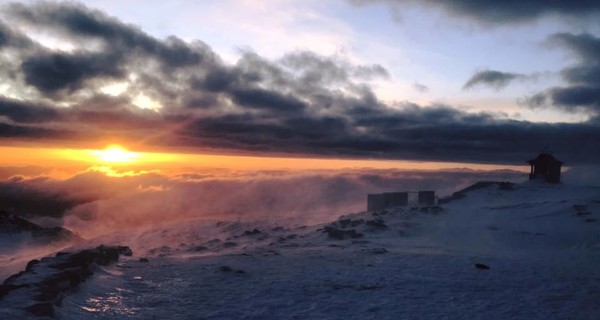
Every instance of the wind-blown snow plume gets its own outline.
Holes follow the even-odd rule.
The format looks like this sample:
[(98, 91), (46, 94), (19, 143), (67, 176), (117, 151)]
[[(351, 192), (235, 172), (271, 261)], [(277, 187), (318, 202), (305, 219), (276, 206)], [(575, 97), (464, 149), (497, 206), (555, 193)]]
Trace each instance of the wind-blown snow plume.
[[(46, 217), (60, 218), (54, 222), (88, 235), (112, 231), (118, 228), (165, 223), (185, 219), (272, 219), (297, 223), (328, 220), (341, 214), (365, 210), (367, 193), (403, 190), (435, 190), (440, 194), (448, 194), (477, 180), (519, 180), (523, 178), (523, 173), (508, 171), (476, 171), (470, 170), (424, 171), (355, 169), (342, 171), (326, 170), (299, 173), (291, 171), (249, 171), (234, 173), (211, 171), (169, 175), (153, 172), (142, 172), (125, 176), (111, 176), (96, 170), (85, 171), (64, 180), (38, 177), (32, 178), (13, 178), (3, 181), (0, 185), (0, 204), (10, 210), (15, 201), (9, 196), (17, 194), (22, 201), (12, 208), (18, 214), (35, 218)], [(45, 223), (52, 222), (46, 218)]]

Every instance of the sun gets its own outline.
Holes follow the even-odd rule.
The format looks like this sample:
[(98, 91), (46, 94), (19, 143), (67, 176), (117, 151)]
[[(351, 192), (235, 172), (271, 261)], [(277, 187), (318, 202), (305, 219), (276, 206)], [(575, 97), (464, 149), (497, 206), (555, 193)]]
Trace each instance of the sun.
[(95, 150), (91, 152), (97, 159), (103, 162), (114, 163), (131, 163), (137, 161), (140, 156), (140, 154), (136, 152), (132, 152), (127, 150), (121, 146), (113, 144), (108, 146), (103, 150)]

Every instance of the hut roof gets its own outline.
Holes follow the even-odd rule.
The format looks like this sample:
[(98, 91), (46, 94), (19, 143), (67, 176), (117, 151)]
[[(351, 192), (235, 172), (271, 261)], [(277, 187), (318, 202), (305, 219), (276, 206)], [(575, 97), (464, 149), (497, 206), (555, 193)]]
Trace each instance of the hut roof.
[(527, 161), (530, 165), (536, 165), (540, 163), (557, 162), (562, 165), (564, 162), (561, 161), (555, 158), (552, 154), (548, 153), (543, 153), (539, 155), (538, 156), (538, 157), (534, 159)]

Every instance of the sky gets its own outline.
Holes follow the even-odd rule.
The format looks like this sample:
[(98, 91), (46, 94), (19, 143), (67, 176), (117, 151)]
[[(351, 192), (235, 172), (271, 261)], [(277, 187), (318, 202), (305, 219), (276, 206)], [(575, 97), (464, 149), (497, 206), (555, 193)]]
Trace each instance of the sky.
[(225, 1), (119, 1), (93, 0), (81, 2), (2, 1), (0, 12), (0, 136), (3, 146), (34, 146), (76, 148), (96, 148), (115, 142), (132, 149), (147, 151), (295, 157), (385, 159), (516, 164), (548, 148), (569, 164), (590, 164), (600, 160), (599, 136), (600, 82), (600, 5), (595, 1), (579, 1), (574, 4), (561, 1), (414, 1), (410, 0), (268, 1), (233, 0)]

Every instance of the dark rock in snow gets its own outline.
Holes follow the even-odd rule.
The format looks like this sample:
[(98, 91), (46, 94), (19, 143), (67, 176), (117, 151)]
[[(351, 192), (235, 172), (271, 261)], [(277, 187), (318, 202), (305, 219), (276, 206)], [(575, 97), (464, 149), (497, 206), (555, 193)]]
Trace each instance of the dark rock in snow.
[(34, 298), (35, 301), (49, 302), (55, 304), (59, 304), (62, 300), (64, 296), (64, 295), (63, 291), (58, 288), (45, 286), (44, 287), (40, 287), (39, 292)]
[(220, 268), (219, 266), (219, 271), (224, 272), (233, 272), (233, 269), (231, 267), (227, 266), (221, 266)]
[(21, 289), (19, 288), (29, 287), (29, 285), (22, 285), (6, 284), (2, 284), (4, 285), (0, 285), (0, 299), (7, 294), (14, 290)]
[(341, 228), (354, 227), (356, 227), (365, 223), (366, 222), (362, 219), (357, 220), (347, 219), (340, 219), (337, 223)]
[(366, 221), (366, 225), (372, 227), (376, 229), (382, 229), (380, 230), (388, 229), (388, 227), (382, 219), (373, 219), (375, 220), (370, 220)]
[(36, 259), (35, 259), (33, 260), (32, 260), (27, 263), (25, 271), (30, 271), (33, 267), (34, 266), (39, 263), (40, 263), (40, 261)]
[(326, 226), (323, 232), (327, 233), (330, 238), (339, 239), (337, 240), (342, 240), (346, 238), (354, 238), (352, 239), (360, 238), (364, 236), (365, 235), (353, 229), (349, 230), (340, 230), (330, 226)]
[(139, 262), (148, 263), (149, 261), (149, 259), (144, 257), (140, 257), (142, 258), (139, 258)]
[(5, 280), (3, 283), (3, 285), (6, 285), (13, 284), (16, 279), (17, 279), (28, 272), (30, 271), (21, 271), (16, 274), (12, 275), (6, 279)]
[(219, 239), (213, 239), (207, 242), (207, 244), (211, 245), (216, 244), (222, 241)]
[(238, 246), (238, 244), (234, 242), (225, 242), (223, 245), (224, 248), (230, 248)]
[(252, 231), (248, 230), (244, 232), (244, 235), (249, 236), (259, 234), (261, 233), (261, 231), (257, 229), (253, 229)]
[(484, 264), (480, 263), (476, 263), (475, 266), (475, 268), (483, 270), (487, 270), (491, 268), (490, 267)]
[(234, 269), (228, 266), (220, 266), (219, 269), (220, 272), (227, 273), (244, 274), (246, 274), (247, 273), (243, 270), (235, 270), (234, 272)]
[[(93, 274), (91, 268), (93, 264), (106, 265), (118, 261), (120, 255), (132, 256), (131, 248), (124, 246), (101, 246), (95, 248), (83, 250), (76, 253), (60, 253), (52, 257), (46, 257), (39, 260), (32, 260), (27, 264), (26, 269), (6, 279), (0, 289), (0, 298), (8, 294), (21, 292), (26, 295), (31, 295), (30, 300), (39, 302), (26, 307), (25, 310), (36, 316), (43, 317), (54, 317), (54, 305), (60, 304), (65, 294), (78, 287), (80, 283)], [(19, 290), (22, 288), (34, 288), (31, 290)]]
[(384, 254), (388, 253), (388, 250), (384, 248), (373, 248), (371, 251), (372, 253), (377, 254)]
[(40, 317), (54, 317), (55, 313), (54, 312), (54, 307), (52, 303), (38, 303), (29, 306), (25, 308), (25, 310), (34, 315)]
[(191, 248), (190, 247), (189, 251), (200, 252), (208, 250), (209, 249), (205, 246), (195, 246)]

